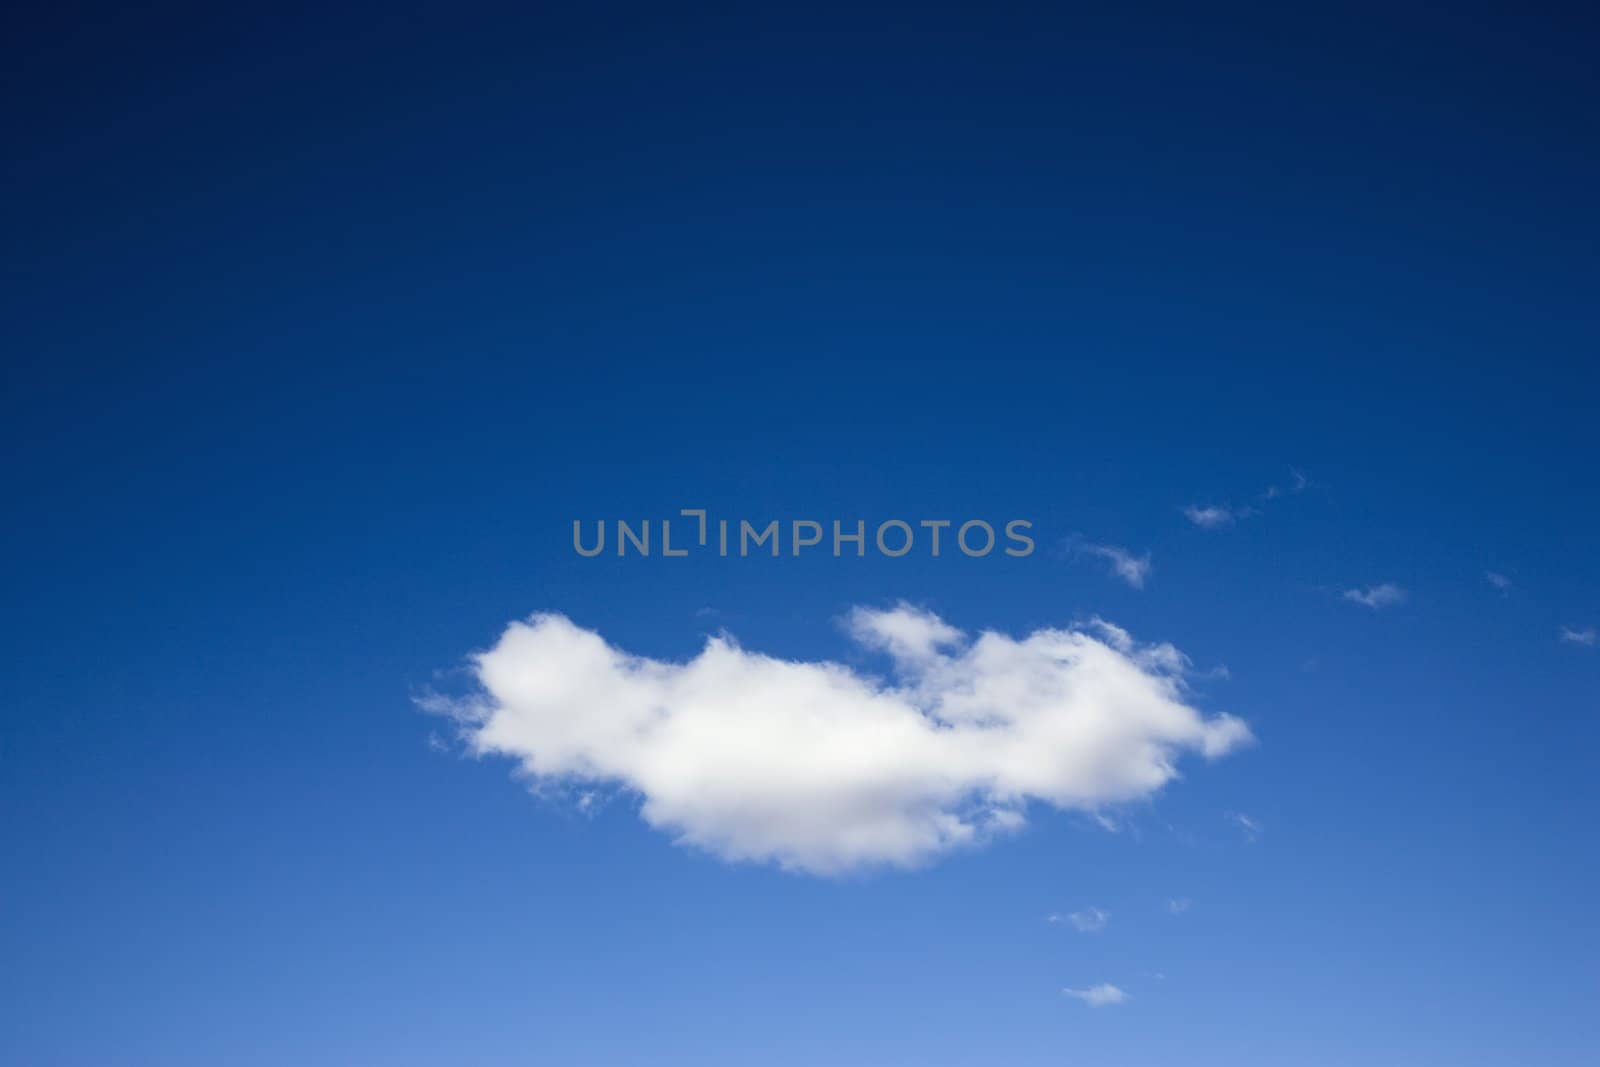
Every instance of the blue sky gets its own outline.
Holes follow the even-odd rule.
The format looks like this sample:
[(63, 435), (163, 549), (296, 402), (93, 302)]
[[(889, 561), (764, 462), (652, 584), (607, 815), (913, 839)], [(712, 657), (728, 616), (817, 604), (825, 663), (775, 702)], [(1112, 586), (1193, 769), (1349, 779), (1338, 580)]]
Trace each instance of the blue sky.
[[(181, 10), (33, 13), (9, 35), (3, 418), (4, 707), (0, 748), (0, 1060), (30, 1064), (1017, 1063), (1582, 1064), (1595, 1057), (1595, 749), (1600, 685), (1597, 460), (1595, 26), (1578, 14), (1384, 9), (1077, 12), (552, 13), (452, 6), (409, 15)], [(682, 794), (662, 786), (650, 745), (584, 750), (611, 768), (596, 782), (563, 770), (531, 792), (514, 759), (472, 752), (480, 723), (423, 708), (485, 695), (469, 664), (515, 621), (553, 611), (625, 652), (681, 666), (725, 631), (751, 656), (843, 665), (875, 701), (908, 699), (883, 653), (849, 635), (850, 612), (905, 603), (969, 634), (1091, 633), (1095, 617), (1188, 657), (1183, 675), (1139, 674), (1183, 709), (1169, 738), (1178, 778), (1113, 804), (1057, 805), (1038, 792), (1084, 782), (1056, 776), (998, 800), (984, 790), (1012, 765), (963, 763), (961, 801), (1019, 812), (1026, 824), (916, 857), (819, 872), (781, 860), (818, 798), (799, 788), (758, 838), (739, 822), (766, 793), (702, 794), (697, 749)], [(571, 521), (661, 519), (698, 506), (727, 518), (1030, 520), (1031, 556), (578, 557)], [(1185, 729), (1231, 714), (1255, 739), (1207, 760)], [(520, 755), (549, 759), (552, 742), (509, 697)], [(1138, 588), (1089, 546), (1112, 546), (1150, 564)], [(617, 702), (560, 703), (578, 724), (609, 724)], [(927, 786), (937, 776), (910, 754), (871, 763)], [(510, 669), (578, 669), (561, 656), (520, 656)], [(777, 841), (775, 853), (730, 860), (728, 842)], [(1234, 522), (1201, 526), (1184, 509), (1230, 508)], [(716, 847), (680, 840), (710, 825), (735, 834)]]

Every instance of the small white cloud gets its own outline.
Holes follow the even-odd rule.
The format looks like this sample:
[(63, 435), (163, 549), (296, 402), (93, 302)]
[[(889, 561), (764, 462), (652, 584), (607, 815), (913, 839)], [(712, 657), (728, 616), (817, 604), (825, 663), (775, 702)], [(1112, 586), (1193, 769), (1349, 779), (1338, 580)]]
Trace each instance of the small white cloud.
[(1600, 632), (1593, 626), (1580, 629), (1562, 627), (1560, 631), (1560, 640), (1564, 643), (1569, 643), (1587, 647), (1593, 647), (1600, 646)]
[(1234, 524), (1241, 515), (1227, 505), (1190, 505), (1182, 509), (1184, 515), (1194, 525), (1207, 529), (1223, 528)]
[(1408, 598), (1408, 592), (1397, 584), (1387, 582), (1378, 585), (1345, 590), (1342, 595), (1343, 600), (1363, 605), (1376, 611), (1404, 603)]
[(940, 649), (958, 642), (963, 635), (934, 614), (920, 610), (902, 602), (893, 611), (878, 611), (858, 607), (852, 610), (847, 621), (847, 628), (852, 637), (863, 645), (887, 652), (893, 659), (919, 663), (928, 661), (937, 655)]
[(1506, 575), (1491, 570), (1484, 572), (1485, 580), (1494, 588), (1503, 594), (1508, 593), (1513, 587), (1513, 581)]
[(1122, 1004), (1131, 999), (1129, 995), (1117, 986), (1107, 983), (1103, 983), (1085, 988), (1066, 988), (1062, 990), (1064, 995), (1081, 1001), (1092, 1007), (1099, 1007)]
[(1188, 912), (1192, 906), (1192, 902), (1187, 898), (1170, 898), (1167, 903), (1167, 909), (1170, 914), (1174, 915), (1178, 915)]
[(1118, 546), (1076, 542), (1074, 546), (1077, 553), (1090, 555), (1106, 560), (1110, 565), (1111, 573), (1138, 590), (1143, 588), (1152, 570), (1150, 554), (1136, 555), (1126, 549)]
[(858, 609), (847, 618), (854, 639), (887, 654), (894, 669), (892, 681), (831, 661), (788, 661), (744, 650), (728, 634), (710, 638), (697, 656), (681, 664), (630, 655), (560, 615), (546, 614), (509, 626), (494, 646), (471, 659), (478, 688), (463, 699), (423, 698), (423, 707), (455, 717), (469, 752), (511, 756), (537, 790), (622, 791), (638, 797), (640, 818), (679, 841), (731, 861), (771, 862), (787, 869), (827, 875), (880, 866), (910, 866), (1019, 830), (1029, 803), (1097, 817), (1109, 807), (1146, 800), (1174, 779), (1185, 752), (1213, 759), (1252, 740), (1245, 722), (1228, 715), (1204, 715), (1189, 704), (1185, 657), (1169, 645), (1142, 645), (1108, 622), (1077, 629), (1041, 629), (1018, 639), (992, 630), (972, 637), (930, 613), (903, 604), (887, 611)]
[(1236, 812), (1228, 814), (1227, 818), (1241, 828), (1245, 833), (1249, 841), (1253, 841), (1262, 833), (1264, 828), (1260, 822), (1248, 815)]
[(1096, 907), (1090, 907), (1079, 911), (1071, 912), (1064, 916), (1055, 915), (1051, 917), (1052, 921), (1059, 923), (1063, 921), (1082, 933), (1094, 933), (1105, 929), (1111, 917), (1109, 911)]

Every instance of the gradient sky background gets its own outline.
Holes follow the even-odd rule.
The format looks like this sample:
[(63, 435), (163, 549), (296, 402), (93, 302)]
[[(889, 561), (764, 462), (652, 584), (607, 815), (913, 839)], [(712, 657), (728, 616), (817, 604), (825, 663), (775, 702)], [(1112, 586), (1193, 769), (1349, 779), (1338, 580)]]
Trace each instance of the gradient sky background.
[[(1073, 11), (494, 9), (455, 4), (409, 12), (139, 8), (13, 12), (5, 38), (4, 319), (0, 858), (0, 1061), (28, 1065), (476, 1064), (1580, 1064), (1597, 1055), (1596, 754), (1600, 650), (1560, 636), (1600, 625), (1596, 474), (1600, 147), (1596, 24), (1572, 13), (1396, 8)], [(672, 844), (619, 796), (592, 815), (529, 795), (506, 763), (435, 750), (449, 726), (414, 705), (516, 617), (558, 609), (631, 651), (681, 660), (723, 626), (750, 648), (790, 658), (850, 658), (839, 615), (905, 597), (964, 627), (1022, 631), (1100, 615), (1231, 675), (1201, 684), (1197, 705), (1248, 719), (1260, 744), (1186, 775), (1111, 833), (1082, 817), (1035, 809), (1026, 833), (916, 870), (826, 879), (728, 863)], [(1031, 559), (578, 559), (570, 548), (572, 518), (665, 516), (696, 505), (730, 517), (1028, 517), (1041, 547)], [(1310, 482), (1227, 529), (1197, 529), (1182, 506), (1250, 502), (1294, 467)], [(1072, 534), (1152, 555), (1142, 591), (1059, 547)], [(1097, 1010), (1060, 992), (1104, 981), (1132, 998)], [(1375, 611), (1340, 594), (1390, 582), (1407, 602)], [(1044, 920), (1093, 906), (1111, 914), (1096, 934)]]

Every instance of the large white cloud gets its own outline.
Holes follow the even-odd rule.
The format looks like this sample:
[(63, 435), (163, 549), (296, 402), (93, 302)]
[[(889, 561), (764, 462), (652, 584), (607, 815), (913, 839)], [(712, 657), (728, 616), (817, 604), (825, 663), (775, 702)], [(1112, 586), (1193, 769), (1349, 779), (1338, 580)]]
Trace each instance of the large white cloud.
[(1089, 812), (1149, 796), (1176, 776), (1176, 761), (1185, 750), (1218, 757), (1251, 738), (1245, 723), (1229, 715), (1205, 716), (1189, 705), (1182, 677), (1187, 660), (1170, 645), (1138, 646), (1125, 631), (1097, 620), (1085, 628), (1039, 630), (1019, 640), (993, 631), (972, 639), (932, 614), (903, 605), (890, 610), (855, 609), (848, 621), (852, 637), (886, 655), (891, 673), (882, 679), (833, 662), (791, 662), (742, 649), (728, 636), (713, 637), (692, 661), (676, 664), (629, 655), (556, 613), (509, 625), (494, 647), (473, 657), (479, 692), (448, 704), (472, 752), (512, 756), (537, 783), (621, 787), (639, 795), (643, 819), (679, 840), (730, 860), (765, 861), (824, 875), (883, 864), (908, 866), (1021, 826), (1029, 803)]

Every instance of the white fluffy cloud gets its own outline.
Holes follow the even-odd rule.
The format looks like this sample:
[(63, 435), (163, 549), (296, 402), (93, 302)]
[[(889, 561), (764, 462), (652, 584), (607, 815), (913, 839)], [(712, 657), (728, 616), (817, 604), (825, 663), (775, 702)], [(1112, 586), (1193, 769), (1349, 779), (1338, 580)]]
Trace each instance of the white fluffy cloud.
[(1019, 639), (991, 631), (972, 638), (932, 614), (903, 605), (890, 610), (855, 609), (847, 627), (855, 640), (888, 656), (892, 677), (878, 678), (839, 663), (783, 660), (743, 649), (728, 636), (712, 637), (698, 655), (682, 665), (630, 655), (556, 613), (511, 624), (493, 647), (472, 658), (479, 691), (441, 706), (456, 718), (473, 753), (511, 756), (539, 785), (612, 786), (637, 794), (643, 819), (679, 840), (729, 860), (773, 862), (789, 869), (828, 874), (881, 865), (909, 866), (1022, 826), (1029, 803), (1083, 812), (1148, 797), (1175, 777), (1183, 752), (1219, 757), (1251, 739), (1247, 725), (1230, 715), (1205, 716), (1189, 704), (1183, 676), (1188, 661), (1171, 645), (1138, 646), (1125, 631), (1097, 620), (1083, 629), (1041, 629)]

